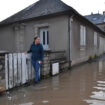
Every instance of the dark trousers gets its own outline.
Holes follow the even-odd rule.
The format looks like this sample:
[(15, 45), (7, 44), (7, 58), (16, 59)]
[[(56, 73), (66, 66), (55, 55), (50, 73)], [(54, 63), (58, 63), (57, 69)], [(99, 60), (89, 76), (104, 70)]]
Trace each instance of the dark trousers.
[(34, 66), (35, 74), (35, 82), (38, 82), (40, 79), (39, 73), (40, 65), (38, 62), (40, 62), (38, 60), (36, 61), (31, 60), (32, 62), (33, 68)]

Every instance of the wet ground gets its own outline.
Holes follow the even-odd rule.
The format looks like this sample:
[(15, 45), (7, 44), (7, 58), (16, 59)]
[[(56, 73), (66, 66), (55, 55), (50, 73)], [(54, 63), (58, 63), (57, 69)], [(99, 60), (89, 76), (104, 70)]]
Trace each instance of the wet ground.
[(71, 71), (67, 71), (57, 76), (49, 78), (49, 79), (42, 80), (40, 83), (26, 87), (23, 87), (15, 90), (11, 92), (8, 92), (4, 95), (0, 96), (0, 105), (105, 105), (105, 57), (100, 60), (96, 62), (91, 63), (87, 63), (83, 65), (76, 67), (72, 68), (72, 70)]

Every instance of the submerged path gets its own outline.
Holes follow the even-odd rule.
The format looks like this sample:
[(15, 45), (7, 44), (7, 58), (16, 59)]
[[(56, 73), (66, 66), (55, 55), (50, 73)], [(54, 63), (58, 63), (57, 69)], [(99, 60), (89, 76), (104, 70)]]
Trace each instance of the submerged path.
[(99, 60), (99, 61), (91, 63), (87, 63), (83, 65), (76, 67), (72, 68), (72, 69), (70, 72), (69, 70), (65, 72), (60, 74), (60, 75), (43, 80), (39, 83), (38, 84), (20, 88), (11, 92), (7, 92), (5, 95), (1, 96), (0, 97), (0, 105), (105, 105), (105, 57), (104, 57)]

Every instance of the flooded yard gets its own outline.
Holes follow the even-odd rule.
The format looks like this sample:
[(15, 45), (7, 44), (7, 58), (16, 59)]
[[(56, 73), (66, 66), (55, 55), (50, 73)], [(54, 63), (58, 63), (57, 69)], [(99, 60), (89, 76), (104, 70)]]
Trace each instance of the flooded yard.
[(40, 83), (26, 87), (19, 88), (0, 96), (0, 105), (105, 105), (105, 57), (103, 58), (102, 58), (98, 61), (97, 62), (87, 63), (86, 64), (75, 67), (72, 68), (71, 71), (68, 71), (64, 72), (57, 76), (52, 77), (48, 79), (42, 80)]

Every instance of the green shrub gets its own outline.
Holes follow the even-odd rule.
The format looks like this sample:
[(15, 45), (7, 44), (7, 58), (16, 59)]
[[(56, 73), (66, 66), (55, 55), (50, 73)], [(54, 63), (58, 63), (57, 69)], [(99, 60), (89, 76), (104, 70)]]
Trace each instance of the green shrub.
[(98, 57), (95, 53), (94, 58), (94, 59)]

